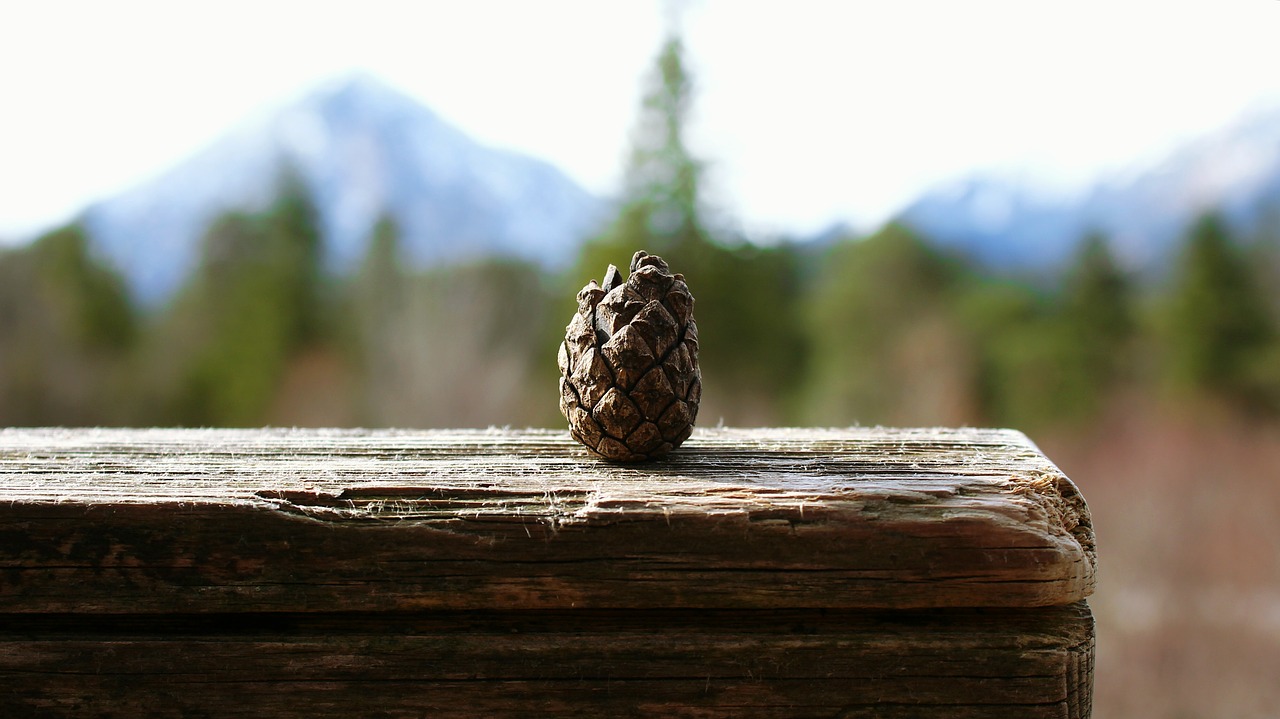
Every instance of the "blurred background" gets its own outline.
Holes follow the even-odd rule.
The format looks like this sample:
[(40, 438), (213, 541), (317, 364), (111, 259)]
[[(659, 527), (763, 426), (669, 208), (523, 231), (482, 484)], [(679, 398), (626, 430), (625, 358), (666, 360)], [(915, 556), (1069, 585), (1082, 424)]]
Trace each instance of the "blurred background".
[(1081, 487), (1095, 514), (1101, 557), (1096, 717), (1274, 717), (1280, 704), (1280, 79), (1280, 2), (1079, 2), (1069, 6), (993, 1), (856, 4), (501, 2), (418, 5), (50, 3), (4, 7), (0, 20), (0, 425), (559, 427), (554, 356), (580, 287), (643, 247), (689, 277), (702, 339), (703, 425), (1003, 425), (1025, 430)]

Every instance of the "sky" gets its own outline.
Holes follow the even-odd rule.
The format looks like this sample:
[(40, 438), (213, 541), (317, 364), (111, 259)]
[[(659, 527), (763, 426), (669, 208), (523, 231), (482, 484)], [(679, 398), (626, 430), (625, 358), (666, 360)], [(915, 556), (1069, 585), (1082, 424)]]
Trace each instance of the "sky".
[(692, 150), (707, 163), (706, 196), (714, 209), (754, 234), (806, 234), (841, 220), (865, 227), (880, 223), (930, 187), (977, 172), (999, 172), (1057, 192), (1076, 191), (1101, 175), (1154, 162), (1178, 145), (1260, 107), (1280, 105), (1280, 0), (1077, 0), (1068, 4), (1006, 0), (896, 0), (892, 2), (690, 0), (677, 12), (663, 0), (501, 0), (323, 3), (294, 2), (0, 2), (0, 240), (20, 240), (177, 163), (263, 108), (280, 105), (336, 75), (365, 70), (411, 95), (482, 142), (548, 159), (595, 194), (610, 195), (618, 190), (643, 80), (669, 28), (681, 28), (697, 93), (690, 129)]

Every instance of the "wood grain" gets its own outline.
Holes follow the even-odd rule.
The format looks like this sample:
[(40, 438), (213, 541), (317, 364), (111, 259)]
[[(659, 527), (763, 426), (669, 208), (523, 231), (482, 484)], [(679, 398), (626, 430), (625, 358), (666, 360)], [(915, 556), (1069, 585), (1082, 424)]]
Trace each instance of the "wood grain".
[(260, 716), (499, 717), (549, 716), (606, 717), (963, 717), (1080, 719), (1090, 714), (1094, 623), (1087, 607), (1082, 604), (1036, 609), (850, 612), (543, 612), (508, 615), (209, 615), (178, 617), (118, 616), (110, 618), (10, 617), (0, 625), (0, 709), (3, 716), (118, 717)]
[(560, 431), (171, 430), (0, 429), (0, 613), (176, 613), (641, 609), (813, 609), (1052, 606), (1079, 602), (1094, 589), (1095, 549), (1088, 509), (1074, 485), (1020, 433), (1000, 430), (703, 430), (665, 461), (643, 466), (616, 466), (593, 458)]
[(1095, 547), (1088, 509), (1072, 483), (1020, 433), (994, 430), (718, 430), (698, 432), (681, 450), (655, 465), (615, 466), (593, 458), (560, 431), (131, 430), (0, 429), (0, 716), (105, 717), (526, 717), (963, 717), (1084, 719), (1090, 715), (1095, 629), (1085, 598), (1094, 586)]

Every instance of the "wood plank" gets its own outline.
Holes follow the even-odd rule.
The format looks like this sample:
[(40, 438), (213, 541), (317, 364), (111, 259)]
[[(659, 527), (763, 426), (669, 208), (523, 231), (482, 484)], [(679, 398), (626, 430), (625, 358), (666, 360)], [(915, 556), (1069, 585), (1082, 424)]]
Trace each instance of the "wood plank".
[(818, 609), (1060, 605), (1082, 600), (1094, 589), (1095, 549), (1089, 511), (1075, 486), (1020, 433), (1004, 430), (861, 430), (703, 430), (665, 461), (643, 466), (616, 466), (591, 458), (561, 431), (178, 430), (0, 429), (0, 613), (84, 612), (117, 613), (420, 611), (606, 609)]
[(370, 716), (402, 717), (613, 716), (726, 717), (1088, 717), (1092, 683), (1093, 621), (1086, 604), (1032, 609), (889, 612), (539, 612), (519, 614), (249, 615), (4, 617), (0, 624), (0, 716), (103, 716)]

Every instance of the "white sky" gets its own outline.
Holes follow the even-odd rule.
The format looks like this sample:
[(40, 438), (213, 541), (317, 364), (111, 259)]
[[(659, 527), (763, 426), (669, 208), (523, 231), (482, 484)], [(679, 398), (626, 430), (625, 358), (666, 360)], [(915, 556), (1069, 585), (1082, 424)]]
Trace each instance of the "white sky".
[[(1280, 3), (1275, 0), (1075, 0), (1069, 3), (1008, 0), (894, 0), (877, 2), (702, 0), (687, 7), (683, 23), (698, 93), (693, 128), (694, 149), (710, 163), (711, 201), (753, 231), (811, 232), (842, 218), (864, 226), (881, 221), (930, 185), (984, 168), (1018, 172), (1049, 185), (1071, 189), (1105, 170), (1154, 159), (1178, 142), (1227, 122), (1251, 106), (1280, 103)], [(643, 78), (662, 40), (666, 14), (660, 0), (484, 0), (421, 2), (33, 2), (0, 0), (0, 237), (13, 239), (69, 217), (93, 199), (111, 194), (175, 164), (256, 110), (299, 94), (326, 78), (359, 67), (414, 96), (483, 142), (530, 152), (557, 165), (592, 191), (610, 195), (617, 187)]]

